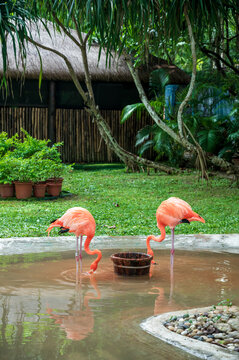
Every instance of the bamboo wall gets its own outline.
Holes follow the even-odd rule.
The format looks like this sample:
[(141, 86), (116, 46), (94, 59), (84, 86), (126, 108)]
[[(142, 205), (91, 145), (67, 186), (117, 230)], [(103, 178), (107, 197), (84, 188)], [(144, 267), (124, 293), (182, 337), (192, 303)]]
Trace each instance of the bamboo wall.
[[(108, 163), (118, 161), (117, 157), (108, 150), (104, 142), (101, 138), (97, 126), (93, 123), (89, 114), (83, 109), (56, 109), (56, 142), (64, 142), (62, 149), (62, 158), (64, 162), (73, 163), (71, 162), (79, 163), (104, 162)], [(10, 107), (0, 107), (0, 132), (5, 131), (11, 136), (18, 132), (20, 135), (20, 129), (23, 128), (31, 135), (40, 139), (48, 139), (48, 108), (18, 107), (12, 108)], [(151, 123), (145, 114), (139, 121), (135, 117), (123, 124), (120, 123), (121, 110), (101, 110), (102, 114), (109, 124), (116, 139), (123, 148), (136, 154), (135, 142), (135, 138), (137, 131), (146, 125)], [(153, 156), (148, 152), (147, 157)]]

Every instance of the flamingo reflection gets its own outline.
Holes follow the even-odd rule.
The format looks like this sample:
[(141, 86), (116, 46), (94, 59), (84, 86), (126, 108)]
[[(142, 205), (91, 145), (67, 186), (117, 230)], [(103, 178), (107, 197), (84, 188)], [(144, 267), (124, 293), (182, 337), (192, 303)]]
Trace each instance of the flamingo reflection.
[[(149, 294), (156, 295), (157, 295), (156, 299), (155, 300), (154, 311), (154, 315), (158, 315), (158, 314), (167, 312), (175, 309), (176, 304), (175, 303), (173, 299), (174, 285), (174, 254), (171, 254), (170, 263), (170, 288), (169, 295), (166, 294), (165, 291), (164, 287), (160, 286), (156, 286), (152, 288), (149, 292)], [(153, 275), (154, 270), (154, 266), (151, 266), (150, 273), (150, 277), (154, 276)]]
[(101, 294), (96, 282), (96, 281), (92, 275), (90, 279), (91, 284), (96, 292), (97, 293), (87, 292), (84, 296), (82, 293), (82, 288), (76, 289), (75, 295), (71, 302), (70, 309), (66, 312), (68, 313), (63, 315), (54, 313), (53, 309), (47, 307), (47, 311), (51, 318), (55, 320), (55, 323), (59, 325), (65, 331), (67, 339), (75, 340), (79, 341), (84, 339), (92, 333), (94, 328), (94, 315), (90, 306), (89, 301), (93, 299), (101, 299)]

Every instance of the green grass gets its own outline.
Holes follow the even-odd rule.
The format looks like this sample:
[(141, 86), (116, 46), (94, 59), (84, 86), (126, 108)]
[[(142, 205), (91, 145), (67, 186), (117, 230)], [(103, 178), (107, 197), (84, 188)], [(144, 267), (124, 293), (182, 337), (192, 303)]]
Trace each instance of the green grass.
[[(234, 185), (230, 186), (230, 181), (219, 179), (212, 179), (209, 186), (199, 181), (197, 173), (185, 173), (181, 175), (170, 176), (152, 173), (148, 176), (142, 173), (126, 173), (122, 166), (116, 165), (101, 166), (97, 165), (80, 166), (64, 180), (63, 189), (75, 194), (73, 197), (68, 197), (51, 201), (38, 201), (33, 198), (29, 200), (4, 200), (0, 201), (1, 208), (0, 237), (25, 236), (45, 236), (47, 227), (51, 221), (63, 215), (66, 210), (75, 206), (79, 206), (87, 208), (95, 218), (97, 226), (95, 235), (144, 235), (153, 234), (157, 235), (159, 231), (156, 225), (155, 212), (162, 201), (172, 196), (180, 197), (189, 203), (193, 209), (205, 219), (205, 224), (194, 222), (189, 225), (181, 224), (176, 227), (176, 232), (181, 234), (200, 233), (210, 234), (217, 233), (239, 233), (239, 189)], [(52, 230), (52, 235), (57, 235), (57, 230)]]

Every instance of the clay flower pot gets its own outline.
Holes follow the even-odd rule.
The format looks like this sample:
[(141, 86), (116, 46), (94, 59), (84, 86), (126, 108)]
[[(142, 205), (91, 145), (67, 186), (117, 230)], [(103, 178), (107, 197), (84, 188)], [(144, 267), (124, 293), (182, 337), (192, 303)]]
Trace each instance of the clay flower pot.
[(47, 186), (46, 182), (41, 182), (43, 183), (38, 182), (40, 183), (35, 183), (33, 187), (33, 193), (35, 197), (39, 198), (43, 198), (45, 197), (46, 187)]
[(48, 195), (55, 196), (59, 196), (61, 192), (62, 188), (62, 186), (63, 178), (59, 178), (57, 179), (48, 179), (47, 182), (47, 191)]
[(2, 198), (4, 198), (13, 197), (14, 195), (14, 185), (12, 184), (0, 184), (0, 194)]
[(19, 199), (26, 199), (31, 197), (32, 195), (32, 189), (33, 185), (32, 182), (20, 182), (16, 181), (14, 182), (15, 186), (16, 198)]
[(114, 268), (114, 272), (120, 275), (130, 276), (135, 275), (144, 275), (149, 273), (150, 265), (153, 257), (150, 255), (144, 253), (134, 252), (121, 252), (123, 253), (118, 253), (111, 255), (111, 259), (113, 262)]

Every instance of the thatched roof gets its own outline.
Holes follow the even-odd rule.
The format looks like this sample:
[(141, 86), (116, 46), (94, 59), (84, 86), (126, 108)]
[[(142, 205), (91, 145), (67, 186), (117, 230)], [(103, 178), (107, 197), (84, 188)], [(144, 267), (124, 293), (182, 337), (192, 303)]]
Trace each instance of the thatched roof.
[[(52, 24), (48, 22), (48, 29), (51, 35), (51, 38), (43, 25), (39, 25), (39, 31), (37, 31), (36, 27), (32, 27), (32, 38), (43, 45), (57, 50), (68, 57), (80, 80), (84, 80), (84, 70), (82, 57), (79, 47), (68, 37), (64, 33), (60, 33), (54, 29)], [(109, 81), (128, 81), (132, 82), (132, 78), (126, 63), (123, 58), (113, 61), (112, 62), (110, 67), (106, 67), (106, 55), (103, 51), (101, 54), (100, 60), (98, 60), (99, 50), (99, 45), (92, 45), (88, 50), (88, 58), (89, 68), (92, 80)], [(63, 59), (54, 53), (39, 48), (42, 60), (43, 74), (43, 79), (52, 80), (71, 80), (71, 78), (67, 67)], [(38, 79), (40, 70), (40, 59), (36, 47), (32, 44), (28, 42), (27, 49), (27, 54), (25, 74), (25, 78)], [(15, 78), (21, 76), (23, 69), (20, 59), (18, 69), (16, 66), (11, 38), (9, 37), (7, 42), (8, 46), (8, 76)], [(0, 74), (2, 74), (2, 57), (0, 60)], [(76, 31), (72, 30), (72, 33), (78, 40)]]
[[(60, 33), (54, 29), (52, 24), (48, 22), (48, 27), (51, 37), (41, 23), (38, 29), (32, 26), (32, 38), (43, 45), (57, 50), (68, 57), (79, 79), (84, 80), (84, 68), (80, 50), (76, 44), (67, 36), (63, 33)], [(98, 61), (99, 47), (97, 44), (93, 44), (88, 50), (88, 61), (91, 77), (93, 81), (128, 82), (133, 82), (133, 80), (126, 63), (123, 57), (111, 61), (110, 67), (106, 65), (106, 54), (102, 51), (100, 59)], [(39, 48), (42, 60), (43, 74), (43, 79), (50, 80), (71, 80), (68, 69), (63, 59), (54, 53)], [(27, 49), (27, 55), (25, 73), (25, 77), (29, 79), (38, 79), (40, 70), (40, 59), (36, 47), (32, 44), (28, 42)], [(10, 78), (20, 78), (23, 72), (23, 67), (20, 59), (18, 67), (16, 65), (11, 38), (9, 37), (7, 41), (8, 51), (8, 68), (7, 73)], [(140, 71), (141, 80), (147, 82), (149, 77), (150, 68), (145, 68)], [(185, 73), (177, 67), (173, 67), (170, 77), (174, 77), (173, 72), (177, 78), (183, 75), (178, 72)], [(2, 56), (0, 59), (0, 76), (2, 75), (3, 69)], [(72, 34), (77, 38), (76, 30), (72, 30)]]

